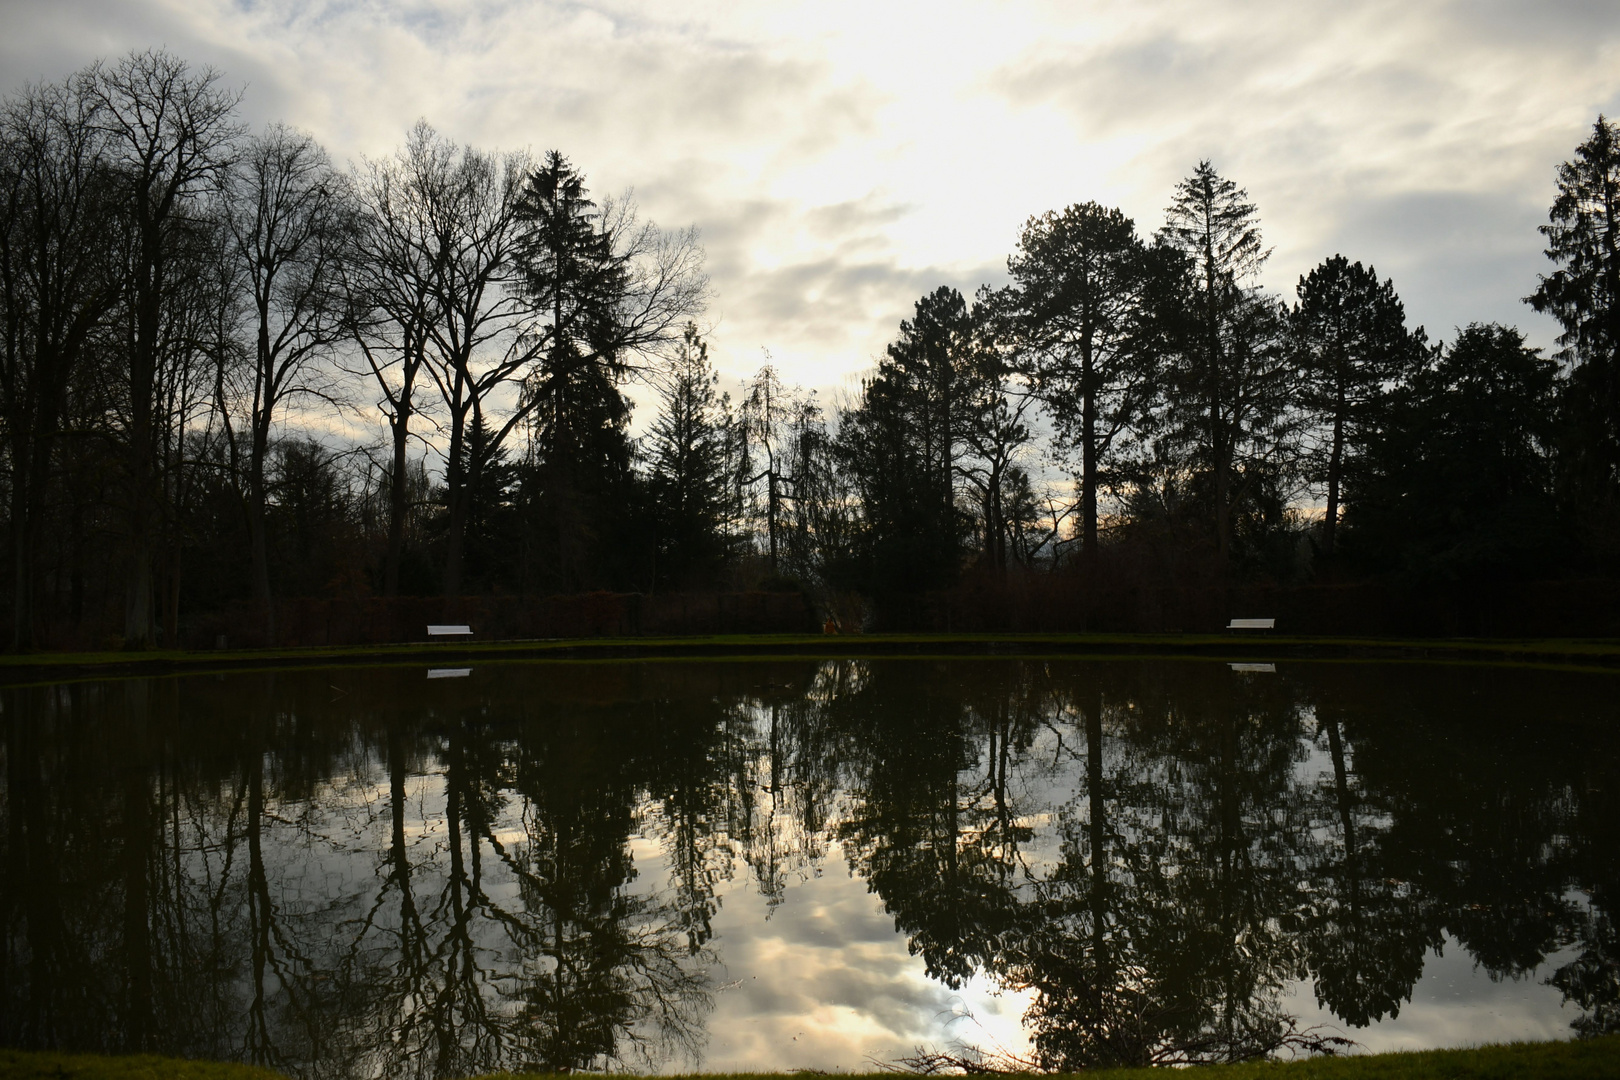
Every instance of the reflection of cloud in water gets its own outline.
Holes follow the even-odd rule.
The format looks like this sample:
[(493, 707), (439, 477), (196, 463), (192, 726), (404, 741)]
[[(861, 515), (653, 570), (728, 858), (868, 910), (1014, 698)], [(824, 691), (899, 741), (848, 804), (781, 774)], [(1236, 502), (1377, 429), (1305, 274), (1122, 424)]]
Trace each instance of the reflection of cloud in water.
[(829, 872), (789, 887), (784, 902), (765, 920), (766, 903), (749, 880), (732, 881), (723, 891), (726, 901), (715, 921), (715, 945), (731, 988), (716, 995), (704, 1068), (711, 1071), (806, 1068), (855, 1069), (911, 1053), (918, 1045), (947, 1046), (959, 1041), (1022, 1051), (1027, 1046), (1020, 1021), (1028, 1002), (1023, 994), (994, 994), (991, 982), (977, 977), (956, 992), (927, 977), (921, 957), (912, 955), (876, 896), (861, 881), (831, 870), (844, 861), (835, 844), (826, 857)]
[[(1402, 1005), (1399, 1015), (1363, 1028), (1344, 1031), (1367, 1052), (1427, 1050), (1436, 1046), (1459, 1047), (1516, 1041), (1563, 1040), (1573, 1036), (1570, 1024), (1580, 1011), (1563, 1003), (1560, 991), (1544, 982), (1553, 971), (1575, 959), (1580, 950), (1570, 947), (1552, 954), (1528, 976), (1492, 981), (1456, 939), (1447, 933), (1442, 956), (1426, 955), (1422, 977), (1414, 984), (1411, 1001)], [(1309, 980), (1297, 984), (1283, 1006), (1300, 1016), (1302, 1026), (1345, 1027), (1327, 1010), (1317, 1006)]]

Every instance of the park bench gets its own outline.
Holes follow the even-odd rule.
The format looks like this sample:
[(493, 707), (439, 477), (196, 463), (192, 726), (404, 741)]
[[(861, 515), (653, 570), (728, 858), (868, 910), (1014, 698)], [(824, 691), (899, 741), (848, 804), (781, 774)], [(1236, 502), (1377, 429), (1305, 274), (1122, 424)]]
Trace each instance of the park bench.
[(1275, 618), (1253, 619), (1243, 619), (1233, 618), (1226, 627), (1227, 630), (1270, 630), (1275, 628)]
[(432, 637), (447, 636), (470, 636), (473, 632), (469, 625), (453, 625), (429, 624), (426, 628), (428, 636)]

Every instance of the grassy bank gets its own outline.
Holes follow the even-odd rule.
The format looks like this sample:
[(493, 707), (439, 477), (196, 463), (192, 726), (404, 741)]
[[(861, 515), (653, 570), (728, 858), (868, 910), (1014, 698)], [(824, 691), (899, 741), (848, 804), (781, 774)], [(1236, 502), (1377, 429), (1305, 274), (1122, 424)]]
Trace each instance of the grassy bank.
[[(1523, 1043), (1458, 1050), (1445, 1050), (1201, 1068), (1194, 1075), (1211, 1080), (1527, 1080), (1544, 1077), (1590, 1080), (1620, 1076), (1620, 1035), (1576, 1042)], [(148, 1056), (114, 1057), (0, 1051), (0, 1080), (280, 1080), (279, 1074), (251, 1066), (186, 1061)], [(1162, 1070), (1102, 1070), (1083, 1074), (1089, 1080), (1140, 1080), (1144, 1077), (1186, 1075)], [(778, 1080), (786, 1074), (694, 1074), (698, 1076), (728, 1076), (729, 1080)], [(532, 1080), (540, 1074), (501, 1074), (484, 1080)], [(894, 1079), (895, 1073), (843, 1074)]]
[(78, 1055), (0, 1050), (0, 1080), (287, 1080), (282, 1074), (264, 1068), (235, 1064), (187, 1060), (147, 1055), (118, 1056)]
[(225, 672), (273, 668), (486, 661), (664, 659), (813, 659), (831, 657), (942, 657), (1115, 658), (1192, 657), (1216, 660), (1377, 660), (1509, 664), (1620, 670), (1620, 639), (1402, 639), (1216, 634), (888, 634), (836, 636), (783, 634), (600, 638), (308, 647), (213, 651), (159, 650), (133, 652), (35, 653), (0, 655), (0, 684), (187, 672)]

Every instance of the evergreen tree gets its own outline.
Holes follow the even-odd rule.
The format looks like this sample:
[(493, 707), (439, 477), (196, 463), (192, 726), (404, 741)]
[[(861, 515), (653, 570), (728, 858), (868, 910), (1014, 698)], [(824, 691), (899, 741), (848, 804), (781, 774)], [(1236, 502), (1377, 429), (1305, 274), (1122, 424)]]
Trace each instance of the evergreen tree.
[(875, 376), (864, 385), (860, 406), (847, 415), (839, 432), (843, 456), (861, 496), (866, 518), (868, 557), (867, 587), (877, 591), (911, 592), (948, 583), (959, 573), (968, 523), (956, 505), (964, 441), (976, 403), (975, 339), (984, 314), (971, 308), (956, 289), (943, 287), (917, 301), (914, 319), (902, 322), (898, 339), (889, 346)]
[(572, 356), (558, 360), (538, 386), (543, 398), (533, 410), (529, 460), (524, 477), (528, 558), (524, 586), (544, 592), (574, 592), (647, 585), (636, 540), (646, 532), (637, 525), (643, 497), (633, 467), (633, 446), (628, 433), (630, 405), (603, 367), (577, 363)]
[(1558, 195), (1550, 210), (1549, 223), (1539, 229), (1548, 240), (1546, 255), (1560, 268), (1541, 278), (1539, 287), (1527, 300), (1536, 310), (1553, 315), (1563, 328), (1559, 358), (1572, 366), (1564, 404), (1567, 432), (1565, 444), (1569, 493), (1587, 521), (1589, 536), (1611, 558), (1620, 548), (1620, 126), (1599, 115), (1591, 135), (1558, 170)]
[(1473, 323), (1396, 392), (1386, 423), (1370, 437), (1367, 452), (1347, 480), (1346, 528), (1357, 558), (1374, 569), (1396, 571), (1414, 579), (1452, 580), (1540, 574), (1562, 548), (1552, 484), (1552, 447), (1557, 427), (1557, 365), (1526, 345), (1517, 329)]
[(465, 561), (468, 578), (475, 589), (486, 591), (498, 588), (507, 579), (514, 553), (521, 549), (521, 534), (517, 511), (519, 469), (511, 463), (506, 448), (494, 444), (491, 426), (480, 410), (476, 410), (467, 435), (465, 450), (468, 459), (483, 462), (479, 469), (466, 468), (465, 475), (474, 480), (466, 489)]
[(729, 399), (716, 393), (717, 376), (709, 360), (707, 346), (692, 323), (688, 325), (664, 385), (660, 389), (660, 410), (646, 437), (649, 465), (649, 495), (653, 501), (659, 583), (687, 584), (712, 572), (727, 553), (724, 529), (728, 489), (726, 431), (730, 421)]
[(1380, 284), (1374, 271), (1337, 254), (1300, 279), (1297, 289), (1299, 301), (1293, 312), (1295, 351), (1300, 393), (1296, 399), (1325, 440), (1313, 450), (1314, 472), (1326, 484), (1327, 504), (1322, 533), (1322, 551), (1329, 556), (1334, 552), (1346, 456), (1360, 450), (1365, 429), (1387, 397), (1386, 390), (1422, 357), (1422, 330), (1409, 334), (1404, 325), (1404, 309), (1389, 279)]
[(1004, 296), (1005, 316), (1022, 365), (1050, 413), (1058, 437), (1080, 457), (1080, 525), (1083, 563), (1094, 572), (1098, 550), (1098, 491), (1119, 444), (1144, 425), (1156, 396), (1160, 354), (1153, 328), (1153, 286), (1171, 252), (1164, 248), (1150, 249), (1136, 234), (1134, 223), (1120, 211), (1091, 203), (1074, 205), (1027, 221), (1019, 240), (1019, 252), (1007, 262), (1014, 283)]
[(1276, 483), (1280, 456), (1288, 449), (1286, 419), (1290, 378), (1283, 348), (1284, 313), (1279, 302), (1260, 291), (1255, 280), (1270, 251), (1263, 247), (1255, 205), (1247, 202), (1247, 192), (1219, 175), (1206, 159), (1178, 187), (1160, 238), (1186, 255), (1191, 272), (1186, 282), (1185, 323), (1181, 326), (1166, 381), (1169, 427), (1160, 446), (1174, 459), (1173, 469), (1187, 475), (1211, 522), (1218, 565), (1230, 565), (1235, 520), (1244, 501)]

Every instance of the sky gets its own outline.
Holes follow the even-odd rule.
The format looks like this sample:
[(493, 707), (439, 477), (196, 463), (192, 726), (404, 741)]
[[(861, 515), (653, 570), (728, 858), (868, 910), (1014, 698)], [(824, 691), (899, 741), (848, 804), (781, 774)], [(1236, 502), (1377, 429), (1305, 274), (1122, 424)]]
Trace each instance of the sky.
[(874, 364), (919, 296), (939, 286), (999, 285), (1023, 223), (1035, 214), (1090, 200), (1122, 208), (1145, 234), (1159, 227), (1176, 182), (1206, 158), (1250, 193), (1272, 252), (1263, 283), (1291, 298), (1298, 277), (1335, 252), (1373, 265), (1403, 296), (1410, 321), (1442, 339), (1472, 320), (1518, 324), (1533, 344), (1552, 349), (1557, 327), (1521, 302), (1549, 268), (1537, 230), (1554, 195), (1554, 173), (1602, 113), (1620, 114), (1620, 0), (1340, 0), (1147, 0), (1053, 3), (726, 2), (584, 3), (496, 0), (0, 0), (0, 92), (65, 75), (98, 58), (161, 45), (245, 88), (244, 113), (254, 125), (280, 120), (311, 131), (340, 161), (390, 154), (419, 117), (456, 141), (492, 149), (561, 149), (600, 193), (633, 192), (645, 215), (665, 226), (700, 228), (714, 295), (706, 317), (713, 357), (728, 380), (753, 372), (769, 354), (790, 382), (845, 392)]

